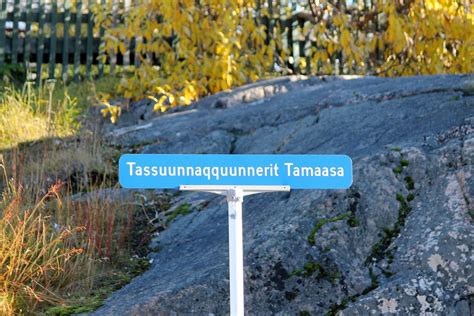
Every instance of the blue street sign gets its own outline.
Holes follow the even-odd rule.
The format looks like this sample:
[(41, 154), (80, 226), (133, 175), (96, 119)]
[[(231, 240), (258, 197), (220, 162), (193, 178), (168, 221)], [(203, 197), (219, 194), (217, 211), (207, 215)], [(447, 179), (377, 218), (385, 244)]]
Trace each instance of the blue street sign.
[(119, 182), (125, 188), (177, 188), (181, 185), (197, 185), (276, 186), (289, 186), (293, 189), (348, 189), (352, 183), (352, 161), (347, 155), (226, 155), (142, 154), (126, 154), (121, 156), (119, 163)]

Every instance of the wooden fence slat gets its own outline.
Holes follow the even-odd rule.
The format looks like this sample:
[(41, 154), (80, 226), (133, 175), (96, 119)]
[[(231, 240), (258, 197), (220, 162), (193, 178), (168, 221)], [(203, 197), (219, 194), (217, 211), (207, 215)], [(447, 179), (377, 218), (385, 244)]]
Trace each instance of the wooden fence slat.
[(77, 18), (75, 22), (75, 32), (74, 37), (75, 35), (74, 48), (74, 76), (73, 74), (74, 81), (78, 81), (79, 80), (80, 68), (80, 59), (81, 37), (81, 21), (82, 5), (82, 1), (78, 0), (76, 6), (76, 18)]
[(298, 69), (300, 72), (304, 70), (304, 69), (301, 68), (302, 60), (304, 57), (305, 59), (305, 45), (306, 43), (304, 37), (304, 25), (305, 21), (301, 20), (299, 20), (298, 23), (299, 28), (298, 30), (299, 36), (298, 40), (299, 56), (298, 65)]
[[(269, 24), (270, 19), (268, 15), (264, 15), (262, 14), (261, 16), (260, 23), (265, 26), (266, 37), (265, 42), (267, 46), (269, 42)], [(267, 7), (265, 4), (265, 0), (263, 0), (263, 6), (266, 7)], [(268, 14), (268, 10), (267, 8), (267, 12)]]
[[(276, 24), (278, 28), (278, 34), (275, 35), (283, 39), (283, 35), (285, 28), (285, 19), (284, 14), (282, 14), (282, 10), (284, 9), (284, 4), (282, 1), (278, 1), (277, 12), (276, 20)], [(283, 70), (281, 69), (285, 67), (285, 65), (281, 65), (281, 67), (275, 67), (275, 65), (280, 65), (281, 63), (281, 59), (283, 46), (278, 44), (274, 47), (276, 48), (275, 54), (276, 58), (276, 64), (275, 61), (272, 65), (272, 70), (276, 70), (278, 71)]]
[(19, 40), (19, 23), (21, 11), (20, 0), (15, 0), (14, 3), (14, 16), (13, 23), (12, 44), (12, 64), (17, 64), (18, 60)]
[[(117, 19), (119, 3), (118, 0), (112, 0), (112, 26), (113, 28), (117, 27), (117, 23), (118, 23)], [(109, 53), (110, 55), (110, 74), (113, 75), (115, 74), (115, 70), (117, 61), (117, 52), (112, 48)]]
[(289, 55), (288, 58), (288, 68), (293, 72), (294, 72), (294, 68), (293, 45), (293, 22), (291, 18), (287, 18), (286, 22), (287, 30), (287, 42)]
[(308, 47), (305, 52), (306, 64), (306, 75), (310, 75), (311, 73), (311, 44), (308, 40), (306, 43), (305, 41), (305, 46), (308, 45)]
[[(318, 49), (316, 42), (311, 39), (310, 40), (310, 58), (313, 58), (314, 54), (316, 54), (316, 53)], [(312, 74), (319, 75), (320, 64), (320, 60), (318, 59), (314, 64), (313, 62), (314, 69), (312, 69)]]
[(260, 0), (256, 0), (255, 5), (255, 14), (254, 23), (257, 25), (261, 25), (262, 21), (261, 12), (261, 2)]
[(26, 75), (28, 80), (29, 72), (30, 55), (31, 49), (31, 27), (32, 5), (32, 0), (27, 0), (26, 5), (26, 27), (25, 31), (24, 52), (24, 58), (23, 56), (24, 63), (27, 71)]
[(141, 54), (139, 47), (139, 46), (142, 41), (142, 40), (139, 36), (133, 38), (132, 46), (134, 46), (134, 66), (135, 68), (139, 67), (141, 62), (140, 58)]
[(4, 63), (5, 63), (6, 47), (5, 29), (6, 15), (6, 8), (7, 0), (0, 0), (0, 67), (3, 67)]
[[(104, 64), (100, 55), (102, 53), (106, 53), (105, 51), (101, 51), (101, 47), (106, 44), (103, 42), (105, 31), (105, 30), (101, 25), (99, 32), (99, 39), (100, 41), (99, 52), (98, 75), (99, 77), (103, 77), (104, 73)], [(106, 0), (101, 0), (101, 4), (103, 8), (104, 7), (106, 6)]]
[[(305, 40), (306, 54), (305, 52), (306, 58), (306, 63), (307, 67), (306, 71), (306, 75), (311, 75), (312, 73), (311, 57), (312, 55), (312, 44), (311, 40), (312, 36), (312, 27), (310, 24), (310, 29), (308, 30), (308, 34), (305, 34)], [(305, 10), (310, 11), (311, 11), (309, 2), (305, 5)]]
[(56, 29), (57, 25), (57, 13), (58, 9), (57, 2), (53, 1), (52, 7), (51, 18), (51, 33), (49, 51), (49, 73), (48, 75), (49, 79), (54, 79), (55, 77), (56, 55), (57, 45), (57, 33)]
[(266, 44), (268, 45), (273, 37), (273, 27), (274, 23), (273, 14), (273, 0), (268, 0), (268, 15), (269, 13), (268, 22), (268, 28), (267, 33)]
[(88, 11), (87, 18), (88, 16), (87, 25), (87, 34), (86, 55), (86, 77), (91, 80), (91, 73), (93, 58), (93, 24), (94, 22), (92, 14), (92, 10), (93, 4), (92, 0), (88, 0)]
[[(123, 61), (124, 69), (127, 70), (129, 69), (130, 63), (130, 48), (131, 50), (130, 44), (131, 44), (129, 39), (127, 38), (124, 39), (125, 47), (125, 53), (123, 56)], [(129, 12), (131, 7), (131, 0), (124, 0), (124, 12)]]
[[(277, 21), (279, 29), (280, 34), (278, 34), (279, 37), (283, 39), (283, 37), (285, 30), (286, 25), (285, 20), (285, 3), (281, 1), (279, 3), (278, 10), (278, 14)], [(277, 54), (278, 58), (279, 63), (283, 62), (285, 64), (281, 65), (283, 68), (287, 65), (285, 60), (281, 60), (280, 55), (281, 57), (284, 49), (283, 45), (277, 46), (276, 56)]]
[(260, 21), (260, 19), (259, 19), (261, 15), (260, 12), (261, 14), (261, 5), (260, 0), (256, 0), (256, 20), (258, 24)]
[(71, 5), (70, 0), (65, 0), (64, 3), (64, 22), (63, 20), (64, 26), (63, 41), (62, 64), (62, 77), (63, 81), (67, 81), (68, 77), (68, 73), (69, 51), (69, 31), (71, 19), (70, 13), (70, 9)]
[(36, 84), (40, 86), (42, 74), (43, 53), (44, 49), (44, 19), (45, 15), (44, 4), (44, 0), (39, 0), (38, 4), (38, 8), (40, 13), (38, 23), (38, 28), (37, 51), (37, 58), (36, 62), (37, 66), (36, 73)]

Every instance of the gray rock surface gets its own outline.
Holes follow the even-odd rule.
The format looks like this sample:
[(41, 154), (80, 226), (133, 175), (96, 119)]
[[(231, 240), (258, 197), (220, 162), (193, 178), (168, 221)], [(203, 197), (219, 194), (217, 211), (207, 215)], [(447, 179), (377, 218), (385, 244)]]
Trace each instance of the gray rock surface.
[[(354, 167), (354, 182), (350, 190), (294, 190), (289, 193), (266, 193), (245, 198), (244, 207), (245, 301), (248, 315), (322, 315), (328, 313), (346, 315), (390, 314), (411, 315), (474, 315), (474, 84), (472, 75), (458, 76), (431, 76), (388, 79), (367, 77), (348, 80), (344, 78), (284, 78), (255, 84), (204, 99), (183, 110), (155, 117), (151, 115), (137, 119), (136, 113), (125, 113), (120, 127), (105, 126), (104, 131), (112, 142), (122, 147), (124, 152), (162, 153), (245, 153), (346, 154), (352, 156)], [(150, 269), (110, 297), (95, 315), (224, 315), (229, 313), (227, 222), (225, 198), (203, 193), (184, 193), (173, 197), (172, 204), (187, 203), (190, 207), (190, 214), (178, 217), (153, 241), (162, 251), (150, 254), (153, 263)]]

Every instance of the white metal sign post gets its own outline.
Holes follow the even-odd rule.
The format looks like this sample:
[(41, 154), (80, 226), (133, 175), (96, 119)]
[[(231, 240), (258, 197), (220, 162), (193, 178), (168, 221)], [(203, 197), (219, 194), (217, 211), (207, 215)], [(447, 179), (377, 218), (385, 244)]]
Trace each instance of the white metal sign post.
[(217, 185), (213, 186), (195, 185), (181, 185), (179, 190), (196, 191), (201, 191), (213, 193), (226, 196), (228, 204), (229, 240), (229, 261), (230, 283), (230, 310), (232, 316), (244, 316), (244, 280), (243, 257), (243, 243), (242, 206), (244, 196), (260, 193), (280, 191), (290, 191), (290, 186), (221, 186)]
[(230, 308), (232, 316), (244, 316), (244, 288), (243, 249), (242, 206), (244, 196), (260, 193), (279, 191), (287, 191), (291, 189), (348, 189), (352, 183), (352, 161), (349, 156), (341, 155), (210, 155), (162, 154), (124, 154), (119, 161), (119, 176), (120, 184), (125, 188), (135, 189), (178, 188), (182, 190), (208, 192), (226, 196), (228, 204), (230, 292)]

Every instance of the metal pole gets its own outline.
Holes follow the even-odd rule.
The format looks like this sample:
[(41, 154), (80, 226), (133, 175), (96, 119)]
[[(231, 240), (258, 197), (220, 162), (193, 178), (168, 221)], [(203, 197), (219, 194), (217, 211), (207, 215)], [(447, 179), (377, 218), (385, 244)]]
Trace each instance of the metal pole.
[(180, 190), (193, 191), (202, 191), (226, 196), (228, 204), (229, 240), (229, 252), (230, 296), (230, 316), (244, 316), (244, 280), (243, 257), (243, 229), (242, 220), (243, 216), (242, 211), (243, 197), (246, 196), (259, 193), (283, 191), (290, 192), (290, 186), (256, 186), (210, 185), (180, 185)]
[(230, 294), (230, 298), (231, 316), (244, 316), (244, 281), (243, 258), (243, 240), (242, 215), (243, 191), (240, 189), (232, 189), (227, 191), (229, 226), (229, 250)]

